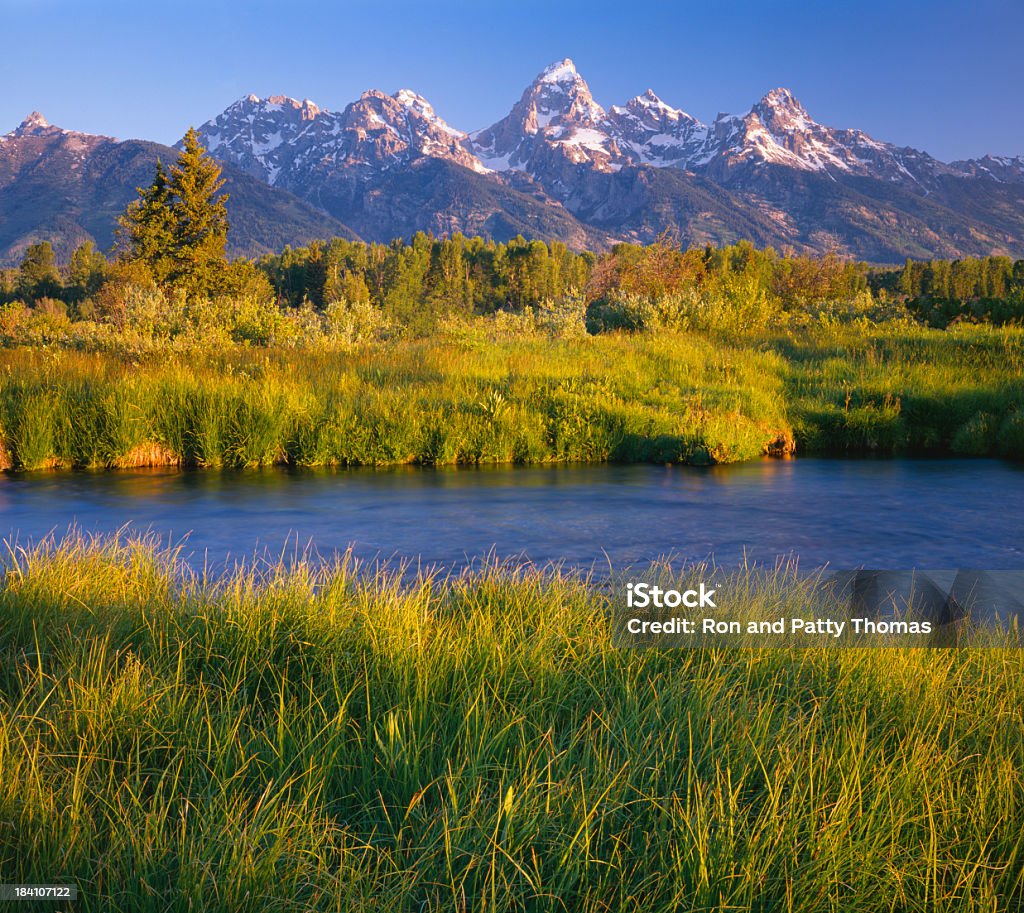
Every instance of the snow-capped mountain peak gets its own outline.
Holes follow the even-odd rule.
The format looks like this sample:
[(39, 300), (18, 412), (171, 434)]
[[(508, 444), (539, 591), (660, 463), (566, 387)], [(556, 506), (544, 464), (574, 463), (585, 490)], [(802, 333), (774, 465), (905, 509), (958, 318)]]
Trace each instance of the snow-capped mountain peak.
[(464, 132), (457, 130), (451, 126), (443, 119), (437, 115), (432, 105), (422, 96), (408, 89), (401, 89), (392, 96), (398, 103), (434, 125), (439, 129), (455, 137), (461, 138), (465, 136)]
[(630, 162), (656, 165), (687, 165), (707, 138), (707, 128), (698, 120), (684, 111), (666, 103), (649, 88), (645, 93), (634, 97), (623, 106), (611, 106), (604, 127), (616, 140), (623, 153)]
[[(527, 86), (503, 119), (469, 136), (445, 122), (425, 98), (407, 87), (391, 94), (372, 89), (336, 111), (284, 95), (244, 95), (199, 129), (201, 141), (225, 165), (225, 176), (239, 188), (256, 183), (237, 173), (237, 166), (338, 221), (317, 229), (287, 195), (255, 193), (259, 205), (246, 207), (246, 192), (232, 192), (231, 204), (248, 214), (237, 220), (243, 234), (265, 222), (272, 237), (304, 240), (348, 228), (366, 240), (383, 241), (420, 231), (542, 238), (592, 248), (622, 240), (649, 241), (668, 231), (686, 244), (722, 243), (744, 237), (761, 244), (805, 250), (840, 249), (861, 259), (887, 261), (912, 256), (1024, 255), (1024, 157), (994, 155), (945, 164), (920, 151), (879, 141), (859, 130), (829, 127), (814, 119), (790, 89), (774, 88), (739, 114), (721, 114), (708, 126), (650, 89), (606, 109), (599, 104), (572, 60), (565, 58), (543, 69)], [(159, 147), (62, 130), (35, 112), (0, 138), (0, 189), (41, 219), (24, 230), (0, 219), (0, 254), (23, 250), (23, 242), (53, 224), (50, 211), (67, 212), (75, 234), (64, 239), (66, 250), (94, 229), (76, 215), (119, 211), (149, 175)]]
[[(201, 136), (215, 156), (242, 167), (261, 179), (317, 202), (332, 194), (349, 195), (354, 186), (367, 187), (430, 159), (447, 161), (488, 176), (505, 186), (543, 194), (570, 209), (606, 176), (635, 167), (674, 168), (743, 194), (778, 181), (787, 186), (794, 180), (785, 170), (809, 172), (838, 182), (850, 177), (885, 180), (927, 195), (946, 176), (975, 176), (1009, 185), (1024, 181), (1024, 168), (1019, 160), (993, 158), (946, 165), (921, 152), (881, 142), (858, 130), (830, 128), (815, 120), (790, 88), (773, 88), (742, 114), (721, 114), (709, 125), (663, 99), (651, 87), (624, 103), (604, 109), (594, 98), (586, 81), (569, 57), (552, 63), (535, 76), (504, 118), (470, 135), (448, 124), (425, 98), (407, 87), (389, 95), (373, 88), (338, 112), (284, 96), (246, 96), (201, 128)], [(22, 130), (54, 130), (28, 120)]]
[(587, 163), (606, 170), (617, 155), (613, 140), (600, 128), (606, 116), (604, 110), (594, 99), (586, 82), (576, 69), (571, 59), (566, 58), (549, 66), (534, 79), (507, 116), (490, 127), (470, 135), (468, 145), (490, 169), (501, 171), (510, 169), (533, 170), (531, 163), (537, 154), (547, 157), (553, 153), (556, 158), (575, 165)]
[(301, 101), (280, 94), (263, 98), (253, 94), (241, 99), (199, 129), (200, 136), (211, 153), (274, 185), (299, 190), (309, 179), (310, 170), (345, 168), (386, 168), (424, 155), (451, 160), (481, 173), (488, 170), (462, 146), (464, 134), (448, 125), (425, 98), (406, 88), (391, 96), (371, 88), (340, 112), (324, 109), (308, 99)]
[(635, 97), (628, 102), (626, 107), (636, 111), (650, 112), (656, 116), (664, 117), (674, 121), (687, 116), (684, 112), (665, 103), (652, 89), (648, 88), (644, 93)]
[(776, 88), (765, 94), (759, 102), (753, 106), (752, 111), (772, 133), (803, 131), (819, 126), (810, 116), (802, 104), (798, 101), (790, 90), (785, 88)]
[(530, 113), (534, 114), (535, 126), (540, 129), (548, 126), (556, 117), (569, 119), (581, 123), (595, 123), (604, 117), (604, 109), (595, 102), (586, 82), (578, 72), (572, 60), (567, 58), (550, 65), (538, 75), (525, 92), (520, 102), (526, 116), (523, 121), (528, 122)]
[(547, 66), (536, 79), (541, 82), (556, 84), (572, 84), (580, 78), (573, 61), (568, 57)]
[(249, 94), (235, 102), (219, 115), (199, 128), (200, 137), (207, 149), (218, 158), (237, 164), (249, 173), (271, 184), (275, 184), (281, 171), (301, 137), (313, 128), (320, 118), (331, 115), (308, 99), (302, 101), (283, 95), (274, 95), (264, 98), (254, 94)]

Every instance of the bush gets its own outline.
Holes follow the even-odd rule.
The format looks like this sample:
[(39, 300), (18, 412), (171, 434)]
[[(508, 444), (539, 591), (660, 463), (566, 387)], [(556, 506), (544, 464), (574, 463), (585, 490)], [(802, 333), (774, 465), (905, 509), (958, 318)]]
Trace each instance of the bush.
[(544, 299), (536, 310), (534, 316), (536, 327), (548, 335), (563, 338), (578, 338), (587, 335), (587, 306), (582, 296), (575, 292), (571, 292), (557, 299)]
[(697, 297), (695, 290), (689, 289), (684, 291), (665, 294), (657, 297), (651, 297), (633, 293), (616, 293), (608, 299), (593, 303), (587, 313), (587, 327), (591, 333), (620, 330), (629, 331), (683, 330), (689, 325)]
[(326, 335), (331, 341), (350, 346), (379, 339), (384, 336), (390, 325), (386, 315), (367, 300), (354, 302), (345, 300), (341, 300), (328, 303), (324, 313)]
[(1005, 418), (998, 432), (997, 441), (998, 450), (1001, 455), (1014, 459), (1024, 459), (1024, 412), (1017, 411), (1011, 413)]
[(992, 416), (983, 412), (978, 412), (958, 429), (951, 443), (951, 448), (954, 452), (975, 456), (981, 456), (991, 453), (995, 436), (995, 428)]

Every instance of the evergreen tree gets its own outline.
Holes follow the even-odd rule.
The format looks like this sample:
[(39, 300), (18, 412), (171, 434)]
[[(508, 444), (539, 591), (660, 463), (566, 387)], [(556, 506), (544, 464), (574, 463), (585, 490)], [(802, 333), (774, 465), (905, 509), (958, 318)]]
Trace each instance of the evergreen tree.
[(138, 188), (139, 196), (121, 217), (119, 233), (124, 259), (145, 264), (156, 283), (177, 286), (196, 296), (209, 295), (219, 290), (224, 280), (227, 262), (225, 253), (228, 227), (226, 204), (228, 196), (220, 193), (223, 183), (220, 166), (207, 155), (194, 129), (190, 128), (183, 140), (183, 149), (169, 174), (158, 160), (153, 182), (148, 188)]
[(914, 298), (918, 296), (919, 292), (914, 261), (908, 258), (901, 274), (900, 281), (900, 291), (909, 298)]
[(173, 263), (170, 276), (171, 282), (195, 294), (209, 294), (216, 291), (226, 265), (226, 246), (228, 227), (226, 204), (228, 196), (220, 193), (224, 183), (219, 165), (209, 157), (199, 141), (195, 129), (190, 127), (183, 140), (183, 149), (171, 171), (170, 198)]
[(173, 268), (173, 240), (170, 184), (162, 162), (158, 158), (153, 181), (148, 188), (138, 188), (138, 199), (132, 202), (119, 221), (118, 237), (125, 259), (145, 264), (155, 281), (162, 284), (168, 280)]

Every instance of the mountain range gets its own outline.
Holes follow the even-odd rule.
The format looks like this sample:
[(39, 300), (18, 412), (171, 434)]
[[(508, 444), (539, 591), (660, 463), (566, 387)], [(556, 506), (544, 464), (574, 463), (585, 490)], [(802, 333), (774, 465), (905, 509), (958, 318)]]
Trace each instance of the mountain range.
[[(945, 163), (922, 151), (880, 141), (859, 130), (824, 126), (785, 88), (772, 89), (742, 115), (721, 114), (709, 125), (662, 100), (651, 90), (607, 109), (597, 103), (572, 61), (566, 58), (541, 71), (506, 116), (487, 128), (468, 133), (449, 125), (424, 97), (405, 89), (390, 95), (371, 89), (338, 112), (284, 96), (245, 96), (199, 128), (201, 140), (224, 167), (230, 194), (231, 252), (252, 255), (319, 237), (342, 236), (381, 242), (423, 231), (439, 235), (461, 232), (504, 240), (519, 235), (599, 250), (619, 241), (649, 242), (665, 234), (685, 245), (749, 241), (807, 252), (832, 250), (878, 263), (913, 258), (1000, 254), (1024, 257), (1024, 157), (994, 157)], [(156, 157), (173, 160), (173, 149), (140, 140), (121, 141), (54, 128), (36, 113), (0, 140), (0, 259), (12, 260), (34, 239), (48, 237), (63, 255), (87, 237), (109, 248), (115, 217), (150, 176)]]

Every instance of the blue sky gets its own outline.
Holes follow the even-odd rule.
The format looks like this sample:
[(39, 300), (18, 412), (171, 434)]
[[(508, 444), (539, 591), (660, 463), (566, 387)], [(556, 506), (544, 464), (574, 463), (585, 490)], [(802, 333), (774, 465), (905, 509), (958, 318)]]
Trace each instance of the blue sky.
[(200, 124), (243, 95), (285, 93), (337, 110), (372, 86), (391, 92), (406, 86), (422, 93), (452, 125), (471, 131), (502, 117), (536, 73), (553, 60), (571, 56), (601, 105), (620, 103), (650, 87), (669, 102), (709, 121), (720, 111), (743, 112), (770, 87), (789, 86), (817, 120), (830, 125), (860, 127), (880, 139), (920, 147), (946, 160), (986, 153), (1024, 154), (1024, 3), (1019, 0), (950, 0), (875, 2), (768, 0), (586, 3), (568, 0), (469, 3), (458, 0), (269, 3), (180, 0), (174, 4), (68, 0), (0, 0), (4, 39), (0, 62), (0, 132), (14, 128), (30, 110), (38, 109), (53, 123), (82, 131), (174, 142), (191, 123)]

